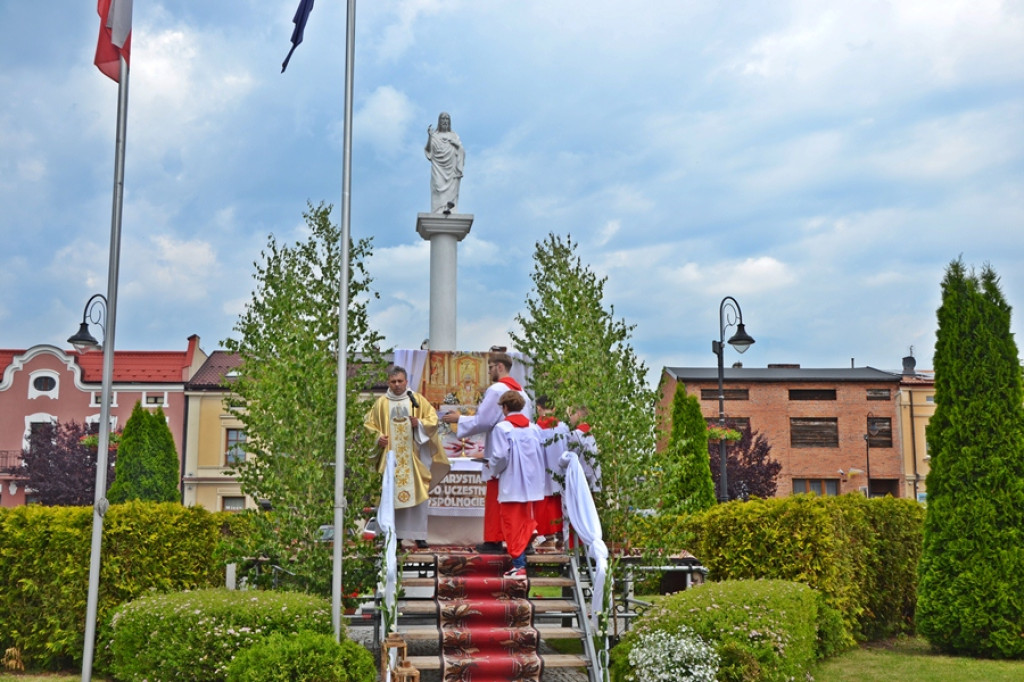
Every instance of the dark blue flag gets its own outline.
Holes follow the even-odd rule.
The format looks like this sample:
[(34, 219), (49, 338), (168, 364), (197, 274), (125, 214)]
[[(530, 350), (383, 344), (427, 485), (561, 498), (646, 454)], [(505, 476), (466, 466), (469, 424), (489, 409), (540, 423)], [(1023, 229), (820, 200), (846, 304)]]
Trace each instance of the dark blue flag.
[(305, 26), (309, 15), (313, 7), (314, 0), (300, 0), (300, 2), (293, 19), (295, 26), (291, 38), (292, 46), (282, 65), (282, 73), (284, 72), (295, 49), (302, 41)]

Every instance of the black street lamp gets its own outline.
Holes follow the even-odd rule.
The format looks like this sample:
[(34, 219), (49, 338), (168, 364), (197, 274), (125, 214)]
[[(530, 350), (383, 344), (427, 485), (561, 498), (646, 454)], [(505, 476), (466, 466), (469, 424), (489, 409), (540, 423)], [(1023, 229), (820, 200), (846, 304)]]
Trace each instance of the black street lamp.
[(105, 323), (107, 303), (106, 297), (101, 294), (94, 294), (86, 303), (83, 313), (83, 319), (77, 333), (66, 340), (81, 353), (83, 353), (102, 348), (102, 343), (93, 337), (89, 330), (90, 324), (97, 324), (106, 336)]
[[(712, 341), (712, 350), (717, 355), (718, 375), (719, 428), (725, 429), (724, 395), (724, 356), (725, 332), (728, 327), (735, 326), (737, 331), (728, 341), (739, 353), (743, 353), (756, 341), (746, 332), (742, 317), (742, 313), (738, 303), (731, 295), (722, 299), (720, 306), (720, 337), (718, 341)], [(718, 497), (719, 504), (729, 500), (726, 457), (726, 444), (724, 438), (719, 440), (720, 474)]]
[[(83, 682), (91, 680), (92, 664), (94, 652), (102, 544), (103, 518), (109, 505), (106, 495), (110, 431), (110, 405), (112, 401), (113, 333), (113, 310), (106, 297), (101, 294), (94, 294), (86, 303), (79, 331), (67, 339), (81, 354), (103, 348), (103, 363), (101, 387), (101, 403), (98, 439), (93, 521), (90, 554), (90, 567), (87, 599), (85, 640), (83, 651)], [(99, 325), (103, 338), (99, 341), (88, 331), (91, 324)]]
[(864, 434), (866, 449), (866, 492), (865, 497), (871, 498), (871, 483), (870, 460), (870, 456), (871, 438), (877, 436), (880, 430), (878, 423), (873, 420), (874, 414), (869, 412), (867, 416), (867, 433)]

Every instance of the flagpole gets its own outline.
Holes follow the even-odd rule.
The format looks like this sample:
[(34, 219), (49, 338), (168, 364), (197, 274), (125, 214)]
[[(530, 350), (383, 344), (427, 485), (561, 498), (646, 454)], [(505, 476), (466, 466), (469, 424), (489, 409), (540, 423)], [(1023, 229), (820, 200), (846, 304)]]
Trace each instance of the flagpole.
[(332, 594), (332, 622), (335, 640), (341, 642), (342, 570), (342, 553), (344, 542), (344, 512), (346, 505), (344, 488), (346, 433), (346, 400), (348, 335), (347, 330), (349, 298), (350, 216), (353, 75), (354, 71), (355, 15), (356, 0), (348, 0), (347, 4), (344, 103), (342, 195), (341, 211), (342, 243), (339, 319), (338, 374), (336, 431), (334, 523)]
[(113, 197), (106, 301), (107, 305), (103, 344), (101, 407), (98, 441), (94, 503), (84, 649), (83, 654), (82, 682), (90, 682), (94, 656), (104, 516), (108, 507), (106, 495), (110, 428), (110, 412), (116, 319), (123, 194), (128, 92), (128, 66), (123, 55), (119, 58), (119, 80)]

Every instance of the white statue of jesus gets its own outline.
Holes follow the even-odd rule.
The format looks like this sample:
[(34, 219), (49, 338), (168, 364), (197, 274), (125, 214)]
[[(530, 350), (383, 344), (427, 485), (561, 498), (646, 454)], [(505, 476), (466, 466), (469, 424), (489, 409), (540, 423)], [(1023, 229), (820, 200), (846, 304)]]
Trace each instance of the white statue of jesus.
[(459, 137), (451, 128), (451, 119), (449, 113), (443, 112), (439, 115), (437, 131), (428, 125), (428, 138), (425, 148), (425, 156), (431, 163), (431, 212), (451, 213), (457, 207), (461, 179), (463, 175), (465, 152)]

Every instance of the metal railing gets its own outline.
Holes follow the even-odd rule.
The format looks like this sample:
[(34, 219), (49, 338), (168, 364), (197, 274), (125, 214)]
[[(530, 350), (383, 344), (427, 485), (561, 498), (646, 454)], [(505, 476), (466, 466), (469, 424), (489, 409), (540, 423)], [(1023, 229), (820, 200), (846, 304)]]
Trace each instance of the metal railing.
[(22, 466), (22, 450), (0, 450), (0, 473), (5, 473), (10, 474), (15, 473), (19, 473)]

